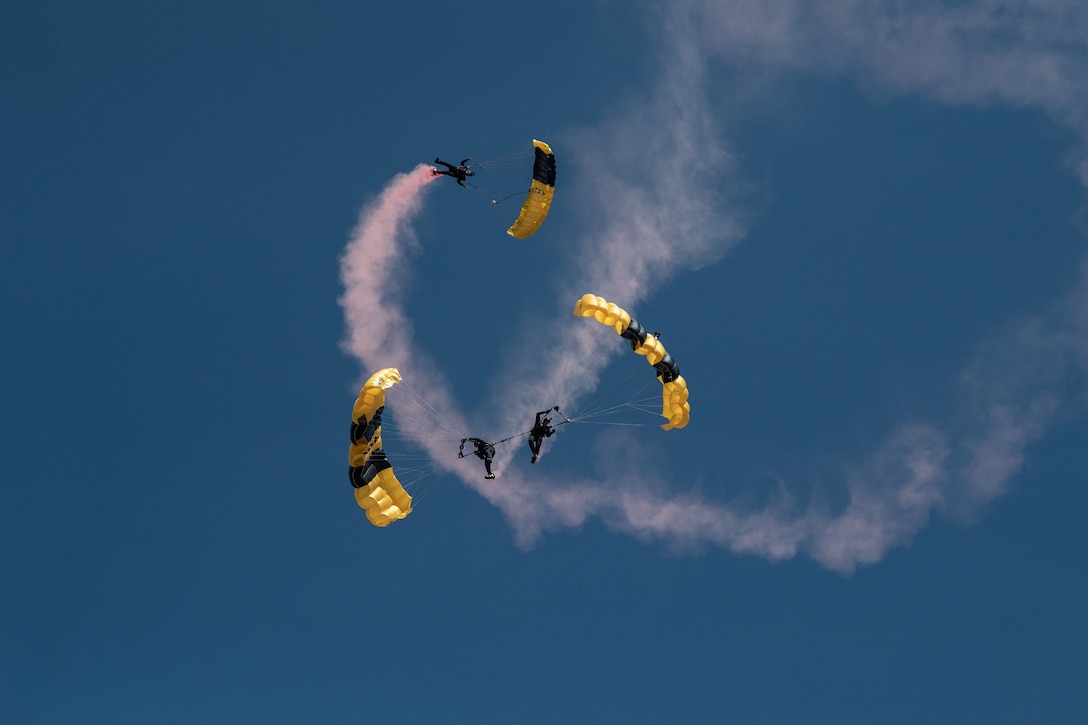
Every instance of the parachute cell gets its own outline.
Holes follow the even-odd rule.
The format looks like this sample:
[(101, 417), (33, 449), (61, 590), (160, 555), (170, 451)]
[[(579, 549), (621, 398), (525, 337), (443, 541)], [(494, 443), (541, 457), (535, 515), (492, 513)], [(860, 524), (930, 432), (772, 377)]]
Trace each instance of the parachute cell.
[(349, 453), (349, 479), (355, 490), (357, 504), (364, 509), (369, 520), (374, 525), (384, 527), (394, 520), (403, 518), (411, 512), (412, 499), (397, 479), (382, 447), (381, 420), (385, 404), (385, 391), (401, 380), (399, 372), (396, 368), (387, 368), (374, 373), (362, 387), (353, 409)]
[(526, 199), (515, 222), (506, 232), (517, 239), (524, 239), (536, 232), (548, 214), (554, 193), (556, 171), (554, 155), (548, 143), (534, 139), (535, 158), (533, 172), (533, 179)]
[(575, 305), (574, 316), (586, 318), (592, 317), (601, 324), (611, 327), (622, 337), (628, 340), (634, 352), (645, 357), (654, 368), (663, 387), (662, 415), (668, 422), (660, 427), (666, 430), (685, 427), (689, 423), (690, 410), (687, 385), (677, 365), (655, 334), (649, 333), (623, 309), (599, 296), (586, 293)]

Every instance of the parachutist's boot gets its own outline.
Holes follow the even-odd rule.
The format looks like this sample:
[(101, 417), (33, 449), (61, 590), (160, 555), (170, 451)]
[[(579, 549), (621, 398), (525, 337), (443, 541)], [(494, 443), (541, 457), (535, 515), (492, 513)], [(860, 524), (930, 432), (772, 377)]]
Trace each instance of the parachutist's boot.
[(533, 455), (531, 461), (532, 464), (536, 464), (538, 460), (538, 456), (537, 455)]
[(485, 474), (485, 479), (489, 479), (488, 480), (497, 478), (495, 477), (497, 476), (493, 473), (489, 474)]

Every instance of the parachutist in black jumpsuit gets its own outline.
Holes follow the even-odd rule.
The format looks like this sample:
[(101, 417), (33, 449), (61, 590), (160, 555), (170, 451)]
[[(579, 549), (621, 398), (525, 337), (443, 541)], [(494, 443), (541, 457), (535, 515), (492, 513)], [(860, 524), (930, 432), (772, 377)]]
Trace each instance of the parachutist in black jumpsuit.
[(486, 472), (485, 479), (494, 479), (495, 475), (491, 469), (492, 460), (495, 453), (494, 445), (490, 443), (477, 438), (467, 438), (461, 440), (459, 454), (459, 458), (464, 457), (463, 449), (466, 442), (472, 442), (477, 449), (471, 453), (484, 460), (484, 462)]
[(447, 175), (456, 179), (458, 184), (463, 187), (467, 188), (465, 181), (467, 177), (474, 176), (474, 172), (469, 169), (466, 164), (472, 157), (467, 157), (461, 161), (459, 166), (456, 167), (436, 157), (434, 163), (444, 165), (447, 170), (443, 171), (436, 169), (432, 169), (436, 175)]
[(552, 436), (555, 432), (555, 428), (551, 424), (551, 419), (547, 416), (552, 410), (558, 411), (558, 405), (553, 408), (545, 411), (536, 413), (534, 425), (529, 434), (528, 439), (528, 443), (532, 453), (531, 464), (537, 463), (543, 438)]

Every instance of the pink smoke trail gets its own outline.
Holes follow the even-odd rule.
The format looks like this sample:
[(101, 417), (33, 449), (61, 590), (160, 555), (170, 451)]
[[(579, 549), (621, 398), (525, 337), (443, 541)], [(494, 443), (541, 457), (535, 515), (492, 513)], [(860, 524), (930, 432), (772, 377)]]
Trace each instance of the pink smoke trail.
[(395, 296), (401, 289), (396, 277), (404, 252), (416, 250), (419, 244), (409, 223), (421, 210), (424, 190), (436, 177), (429, 166), (421, 164), (411, 171), (395, 176), (375, 201), (365, 206), (341, 258), (341, 278), (345, 291), (339, 301), (344, 310), (348, 334), (343, 346), (368, 370), (404, 365), (411, 357), (411, 326)]
[[(396, 175), (374, 201), (364, 207), (340, 259), (343, 293), (339, 300), (345, 314), (346, 336), (342, 347), (362, 364), (362, 378), (382, 368), (395, 367), (401, 371), (404, 386), (410, 386), (416, 395), (452, 428), (463, 431), (466, 427), (455, 408), (449, 388), (437, 366), (414, 344), (412, 326), (401, 301), (407, 293), (408, 258), (420, 248), (411, 223), (422, 209), (425, 189), (436, 178), (429, 165), (421, 164), (409, 172)], [(450, 462), (451, 454), (428, 428), (423, 417), (401, 419), (402, 432), (448, 470), (464, 474), (465, 466), (455, 469)]]
[[(342, 346), (363, 365), (363, 378), (383, 367), (398, 367), (404, 382), (450, 428), (463, 431), (468, 428), (445, 379), (432, 360), (414, 344), (411, 323), (401, 301), (407, 293), (405, 280), (409, 277), (409, 258), (420, 247), (411, 224), (422, 209), (425, 189), (435, 178), (429, 166), (422, 163), (410, 172), (396, 175), (374, 201), (364, 207), (341, 257), (341, 280), (345, 290), (339, 300), (345, 314), (346, 336)], [(535, 497), (530, 488), (520, 477), (507, 477), (503, 483), (482, 480), (477, 466), (458, 465), (447, 440), (435, 437), (425, 417), (404, 417), (400, 422), (403, 433), (426, 452), (434, 461), (516, 520), (519, 503)], [(539, 531), (541, 524), (532, 519), (524, 525), (529, 531)], [(530, 505), (525, 516), (534, 519), (538, 507)]]

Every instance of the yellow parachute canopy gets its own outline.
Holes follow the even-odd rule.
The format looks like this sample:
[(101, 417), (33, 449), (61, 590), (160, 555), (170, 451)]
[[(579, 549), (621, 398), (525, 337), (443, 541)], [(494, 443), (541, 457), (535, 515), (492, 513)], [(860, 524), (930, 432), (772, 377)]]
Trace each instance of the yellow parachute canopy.
[(352, 416), (351, 439), (349, 450), (349, 479), (355, 490), (356, 501), (373, 525), (384, 527), (394, 520), (403, 518), (411, 512), (412, 499), (397, 479), (382, 447), (381, 432), (381, 418), (385, 403), (385, 391), (402, 379), (396, 368), (386, 368), (374, 373), (364, 384), (354, 405)]
[(649, 333), (623, 309), (601, 297), (591, 294), (586, 294), (575, 304), (574, 315), (585, 318), (592, 317), (602, 324), (613, 328), (617, 334), (629, 341), (635, 353), (645, 356), (650, 365), (654, 367), (663, 386), (663, 402), (661, 415), (669, 421), (661, 426), (665, 430), (684, 427), (689, 423), (690, 410), (687, 384), (679, 372), (679, 368), (655, 334)]
[(532, 183), (525, 201), (515, 222), (506, 232), (517, 239), (524, 239), (536, 232), (548, 214), (554, 193), (556, 171), (554, 155), (548, 143), (534, 139), (535, 158)]

